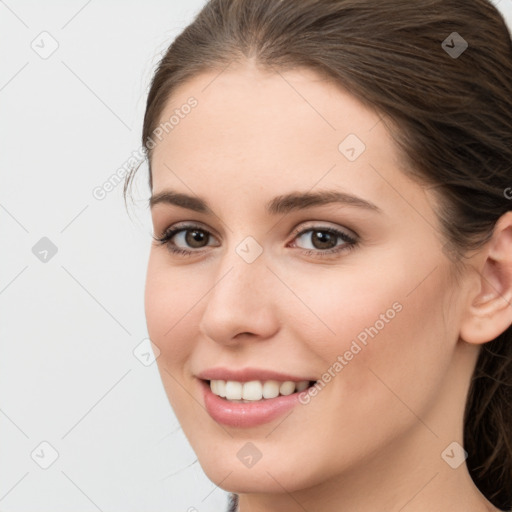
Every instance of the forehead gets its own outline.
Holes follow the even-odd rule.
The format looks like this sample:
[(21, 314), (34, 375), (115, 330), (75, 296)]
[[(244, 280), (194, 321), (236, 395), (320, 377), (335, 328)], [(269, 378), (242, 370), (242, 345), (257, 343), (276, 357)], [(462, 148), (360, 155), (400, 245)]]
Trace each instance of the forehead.
[[(222, 186), (227, 191), (257, 195), (258, 191), (264, 192), (271, 188), (274, 195), (288, 192), (292, 183), (295, 189), (308, 190), (315, 186), (339, 188), (375, 198), (389, 192), (389, 178), (396, 183), (407, 179), (399, 169), (399, 155), (381, 117), (331, 81), (310, 70), (276, 71), (263, 71), (250, 64), (199, 75), (177, 89), (169, 100), (159, 120), (163, 124), (174, 115), (176, 123), (155, 147), (152, 158), (153, 192), (169, 187), (182, 190), (187, 182), (201, 196), (209, 196), (215, 187)], [(193, 109), (182, 108), (193, 97), (197, 104)]]
[[(345, 134), (353, 133), (362, 137), (375, 127), (380, 120), (378, 114), (367, 109), (353, 97), (326, 79), (307, 69), (288, 71), (263, 71), (249, 64), (199, 75), (175, 90), (160, 116), (160, 123), (164, 123), (181, 110), (191, 96), (197, 100), (197, 105), (174, 126), (167, 137), (169, 144), (161, 144), (158, 148), (180, 146), (190, 143), (190, 131), (202, 140), (201, 153), (215, 151), (215, 143), (245, 142), (241, 147), (231, 147), (240, 154), (257, 153), (263, 156), (275, 148), (285, 149), (294, 146), (294, 154), (299, 158), (314, 149), (337, 153), (337, 144), (332, 144)], [(266, 147), (259, 146), (263, 140)]]

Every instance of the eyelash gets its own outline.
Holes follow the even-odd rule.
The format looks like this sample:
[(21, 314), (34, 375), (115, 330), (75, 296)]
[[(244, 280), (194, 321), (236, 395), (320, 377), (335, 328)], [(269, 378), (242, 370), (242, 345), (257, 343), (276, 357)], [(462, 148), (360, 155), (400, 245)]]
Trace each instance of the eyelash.
[[(334, 254), (350, 251), (356, 247), (358, 243), (358, 239), (349, 235), (342, 231), (329, 227), (324, 227), (314, 226), (303, 230), (298, 229), (293, 232), (294, 238), (309, 232), (319, 232), (328, 233), (342, 239), (345, 244), (329, 249), (322, 250), (320, 249), (300, 249), (303, 254), (307, 256), (324, 257), (332, 256)], [(160, 245), (166, 245), (169, 251), (174, 254), (184, 256), (190, 256), (195, 253), (199, 253), (204, 252), (200, 249), (194, 250), (186, 250), (178, 247), (171, 242), (172, 238), (177, 234), (183, 231), (196, 230), (201, 231), (211, 237), (211, 233), (197, 225), (185, 225), (168, 229), (159, 237), (152, 237)]]

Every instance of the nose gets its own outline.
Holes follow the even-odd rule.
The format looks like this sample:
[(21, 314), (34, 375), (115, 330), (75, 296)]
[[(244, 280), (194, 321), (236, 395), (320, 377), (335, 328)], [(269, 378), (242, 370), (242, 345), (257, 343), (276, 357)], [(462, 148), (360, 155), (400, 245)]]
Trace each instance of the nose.
[(279, 328), (278, 313), (279, 308), (276, 302), (276, 281), (275, 277), (266, 265), (263, 254), (255, 261), (247, 263), (233, 250), (230, 255), (225, 257), (215, 273), (215, 281), (211, 284), (212, 288), (205, 298), (207, 302), (199, 326), (200, 332), (217, 342), (229, 345), (240, 343), (243, 338), (264, 339), (273, 336)]

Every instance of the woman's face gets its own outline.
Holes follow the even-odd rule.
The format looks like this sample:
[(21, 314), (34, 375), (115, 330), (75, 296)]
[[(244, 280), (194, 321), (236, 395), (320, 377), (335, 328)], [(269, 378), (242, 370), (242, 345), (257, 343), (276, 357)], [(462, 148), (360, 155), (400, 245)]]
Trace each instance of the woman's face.
[[(476, 355), (475, 348), (457, 339), (463, 310), (464, 282), (454, 283), (450, 261), (443, 250), (431, 193), (412, 181), (399, 169), (398, 154), (379, 116), (315, 73), (305, 70), (265, 74), (250, 65), (198, 76), (175, 91), (161, 118), (163, 123), (175, 115), (173, 126), (156, 146), (152, 158), (154, 235), (160, 237), (171, 228), (183, 228), (164, 244), (152, 244), (147, 275), (145, 303), (149, 336), (159, 349), (158, 366), (170, 403), (207, 476), (225, 489), (241, 492), (293, 492), (337, 477), (381, 471), (382, 479), (390, 475), (389, 454), (404, 467), (448, 467), (441, 457), (442, 450), (459, 437), (467, 384)], [(204, 374), (215, 380), (236, 380), (228, 389), (236, 395), (246, 381), (320, 381), (312, 390), (291, 396), (238, 403), (205, 392)], [(245, 388), (249, 392), (262, 393), (257, 383)], [(194, 96), (194, 108), (182, 108)], [(270, 393), (278, 387), (266, 384)], [(173, 247), (187, 254), (170, 252)]]

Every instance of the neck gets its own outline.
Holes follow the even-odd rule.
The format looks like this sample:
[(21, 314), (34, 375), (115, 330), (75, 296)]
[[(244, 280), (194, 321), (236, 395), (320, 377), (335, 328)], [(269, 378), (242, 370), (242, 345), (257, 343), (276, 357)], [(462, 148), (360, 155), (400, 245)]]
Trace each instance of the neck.
[[(379, 512), (383, 510), (390, 512), (437, 512), (441, 510), (450, 510), (450, 512), (500, 512), (479, 491), (471, 479), (465, 463), (454, 469), (441, 458), (441, 454), (451, 442), (444, 438), (435, 438), (433, 433), (420, 424), (406, 441), (402, 437), (400, 449), (392, 443), (379, 454), (373, 454), (367, 461), (362, 461), (358, 468), (353, 468), (329, 480), (309, 488), (295, 491), (269, 494), (263, 493), (239, 494), (239, 512), (341, 512)], [(423, 450), (417, 447), (428, 447), (427, 453)]]

